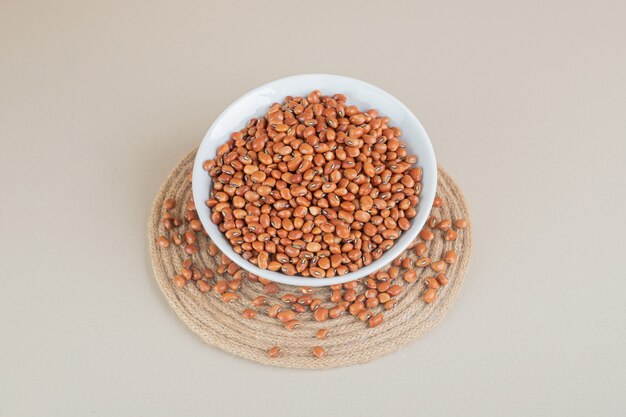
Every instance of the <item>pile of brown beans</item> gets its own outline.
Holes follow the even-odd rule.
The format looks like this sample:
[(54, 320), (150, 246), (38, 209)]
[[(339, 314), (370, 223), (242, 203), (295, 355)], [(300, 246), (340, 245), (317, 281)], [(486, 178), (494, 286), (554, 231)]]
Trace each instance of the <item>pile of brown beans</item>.
[(230, 242), (235, 252), (259, 267), (284, 274), (320, 278), (345, 275), (379, 259), (411, 225), (410, 221), (415, 215), (421, 189), (422, 170), (416, 166), (417, 156), (407, 154), (406, 144), (399, 140), (401, 131), (375, 110), (362, 111), (353, 105), (347, 105), (345, 95), (324, 96), (317, 90), (304, 97), (287, 97), (282, 104), (274, 103), (264, 117), (251, 119), (245, 128), (233, 133), (228, 141), (218, 149), (216, 159), (205, 161), (204, 166), (213, 180), (211, 196), (206, 203), (212, 212), (211, 219)]
[[(433, 210), (423, 230), (409, 248), (416, 255), (409, 257), (404, 254), (393, 261), (390, 266), (360, 280), (330, 286), (331, 292), (328, 297), (317, 296), (315, 289), (308, 287), (295, 288), (299, 293), (284, 293), (279, 298), (269, 296), (283, 291), (276, 283), (247, 272), (239, 267), (218, 250), (217, 246), (208, 240), (200, 223), (192, 199), (186, 203), (179, 218), (174, 212), (176, 201), (172, 199), (165, 199), (161, 221), (163, 234), (157, 237), (156, 244), (167, 251), (171, 244), (180, 247), (189, 258), (185, 259), (179, 272), (172, 277), (174, 285), (180, 288), (192, 283), (203, 293), (212, 293), (223, 302), (241, 304), (241, 314), (244, 319), (254, 320), (261, 314), (272, 318), (287, 330), (296, 331), (307, 321), (324, 322), (346, 316), (352, 316), (373, 328), (382, 325), (385, 312), (394, 308), (406, 285), (415, 282), (422, 271), (432, 271), (432, 275), (423, 279), (424, 290), (420, 296), (426, 304), (435, 302), (438, 291), (448, 283), (446, 273), (448, 266), (457, 262), (457, 253), (452, 250), (447, 251), (439, 261), (429, 258), (430, 243), (439, 232), (446, 241), (455, 241), (459, 232), (469, 226), (467, 220), (461, 219), (454, 221), (437, 217), (434, 212), (444, 204), (439, 196), (434, 200)], [(243, 305), (239, 292), (245, 280), (257, 286), (261, 283), (263, 293), (250, 301), (248, 305)], [(204, 265), (198, 254), (203, 251), (218, 261), (216, 268), (196, 267), (193, 262)], [(329, 354), (322, 346), (311, 346), (311, 354), (320, 360)], [(332, 335), (328, 328), (321, 328), (309, 337), (323, 340)], [(267, 355), (271, 358), (279, 357), (283, 351), (278, 345), (267, 349)], [(300, 314), (311, 314), (306, 320), (299, 319)]]

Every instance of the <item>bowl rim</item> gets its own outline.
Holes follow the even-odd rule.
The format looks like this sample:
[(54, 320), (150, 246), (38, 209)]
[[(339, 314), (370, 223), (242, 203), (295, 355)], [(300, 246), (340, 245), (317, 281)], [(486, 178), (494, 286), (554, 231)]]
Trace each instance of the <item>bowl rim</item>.
[[(359, 84), (364, 87), (375, 91), (393, 102), (406, 113), (410, 122), (415, 125), (425, 139), (425, 146), (429, 155), (424, 164), (422, 159), (424, 155), (417, 155), (424, 170), (428, 169), (432, 176), (432, 193), (425, 196), (423, 188), (418, 205), (429, 208), (419, 212), (412, 221), (411, 227), (402, 234), (411, 232), (413, 236), (405, 245), (401, 245), (397, 242), (377, 260), (366, 266), (342, 276), (337, 276), (329, 278), (317, 278), (286, 275), (280, 272), (264, 270), (244, 259), (239, 254), (235, 253), (230, 244), (223, 245), (219, 239), (211, 239), (225, 255), (243, 269), (258, 276), (278, 283), (297, 286), (320, 287), (349, 282), (362, 278), (385, 267), (401, 254), (417, 236), (426, 222), (435, 197), (438, 173), (436, 159), (432, 143), (428, 134), (419, 120), (407, 106), (394, 96), (381, 88), (359, 79), (340, 75), (317, 73), (308, 73), (284, 77), (263, 84), (250, 90), (231, 103), (212, 123), (202, 140), (194, 160), (192, 176), (204, 174), (208, 177), (209, 185), (213, 182), (202, 166), (206, 158), (202, 156), (201, 150), (210, 145), (210, 137), (218, 124), (238, 104), (260, 91), (281, 83), (298, 79), (319, 78), (333, 78)], [(199, 181), (192, 181), (192, 188), (193, 200), (197, 207), (206, 202), (199, 197), (201, 192)], [(213, 225), (209, 217), (203, 215), (199, 212), (199, 219), (210, 238), (212, 236), (206, 223)]]

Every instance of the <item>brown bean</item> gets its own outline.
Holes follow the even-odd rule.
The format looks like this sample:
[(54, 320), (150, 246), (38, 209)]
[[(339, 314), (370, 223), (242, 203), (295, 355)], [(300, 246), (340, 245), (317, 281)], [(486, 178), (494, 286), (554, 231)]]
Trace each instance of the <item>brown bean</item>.
[(173, 198), (169, 198), (164, 200), (164, 208), (167, 210), (171, 210), (176, 206), (176, 202)]
[(392, 285), (387, 291), (387, 292), (390, 296), (394, 297), (401, 293), (403, 289), (403, 287), (399, 285)]
[(321, 278), (325, 277), (326, 273), (324, 270), (324, 269), (317, 267), (310, 267), (309, 270), (312, 277), (317, 278)]
[(260, 295), (251, 300), (253, 305), (258, 307), (266, 304), (267, 298), (266, 296)]
[(176, 275), (173, 279), (173, 284), (179, 288), (185, 287), (184, 286), (186, 285), (187, 281), (182, 275)]
[(285, 323), (284, 322), (284, 327), (288, 330), (292, 331), (301, 326), (299, 325), (301, 325), (299, 321), (294, 319), (295, 320), (291, 320)]
[(163, 248), (167, 248), (169, 245), (169, 240), (164, 236), (159, 236), (156, 241), (157, 245)]
[(169, 230), (173, 229), (174, 225), (173, 220), (171, 219), (165, 218), (161, 220), (164, 227), (167, 230)]
[(358, 315), (361, 311), (365, 309), (365, 306), (363, 302), (354, 302), (353, 305), (352, 303), (348, 309), (348, 310), (351, 315)]
[(349, 228), (346, 224), (342, 223), (338, 225), (337, 224), (335, 232), (337, 236), (338, 237), (344, 239), (348, 238), (350, 233), (350, 229)]
[(285, 323), (289, 321), (294, 320), (296, 317), (296, 313), (290, 310), (285, 310), (279, 312), (276, 317), (282, 322)]
[(368, 323), (370, 328), (373, 328), (378, 326), (381, 324), (382, 324), (384, 318), (382, 313), (378, 313), (370, 318), (369, 319)]
[(319, 308), (320, 308), (322, 301), (320, 298), (314, 298), (309, 305), (309, 310), (314, 312), (315, 311)]
[(307, 244), (306, 249), (307, 251), (312, 252), (317, 252), (321, 250), (321, 246), (319, 243), (315, 242), (311, 242)]
[(429, 266), (431, 263), (431, 259), (427, 257), (423, 257), (425, 258), (421, 258), (416, 261), (415, 266), (419, 268), (423, 268)]
[(455, 222), (455, 226), (459, 229), (464, 229), (468, 227), (468, 223), (467, 219), (460, 219)]
[(335, 319), (344, 314), (345, 312), (345, 308), (343, 308), (339, 305), (330, 309), (328, 314), (331, 319)]
[(298, 304), (295, 304), (291, 305), (291, 310), (299, 314), (302, 313), (303, 313), (306, 311), (306, 307), (304, 305)]
[(416, 245), (414, 250), (417, 256), (421, 257), (425, 254), (426, 254), (428, 248), (424, 242), (418, 242)]
[(433, 303), (435, 301), (436, 297), (436, 290), (431, 288), (428, 288), (424, 293), (422, 297), (425, 302), (429, 304)]
[(436, 290), (440, 287), (440, 285), (437, 279), (433, 277), (429, 277), (425, 279), (425, 282), (428, 287)]
[(282, 301), (289, 304), (297, 302), (297, 296), (293, 294), (286, 294), (281, 297), (281, 301)]
[(273, 348), (268, 349), (267, 354), (270, 358), (275, 358), (279, 356), (281, 352), (281, 348), (277, 346), (271, 347)]
[(256, 311), (252, 309), (244, 309), (242, 313), (242, 316), (247, 319), (252, 319), (256, 317)]
[(388, 270), (387, 272), (389, 276), (389, 278), (394, 279), (398, 278), (399, 274), (400, 271), (398, 267), (394, 266), (391, 266)]
[(345, 293), (344, 291), (343, 299), (346, 301), (351, 302), (355, 301), (356, 297), (356, 291), (353, 289), (346, 289)]
[(313, 300), (313, 296), (311, 294), (305, 293), (305, 294), (297, 298), (296, 302), (299, 304), (304, 305), (309, 305), (311, 304)]
[(321, 329), (319, 329), (316, 333), (316, 337), (319, 339), (323, 340), (327, 338), (329, 331), (329, 329), (323, 328)]
[(264, 286), (264, 292), (267, 294), (273, 294), (277, 293), (280, 289), (278, 285), (274, 283), (271, 283)]
[(431, 215), (428, 219), (426, 224), (429, 228), (434, 229), (436, 226), (438, 222), (438, 221), (437, 217)]
[(449, 229), (450, 228), (452, 223), (451, 220), (446, 219), (441, 221), (436, 225), (437, 229), (444, 231)]
[(367, 309), (371, 309), (378, 306), (380, 303), (378, 299), (378, 293), (375, 297), (371, 298), (367, 298), (365, 301), (365, 306)]
[(364, 310), (359, 313), (358, 314), (358, 319), (361, 321), (365, 321), (369, 320), (372, 316), (373, 314), (371, 310), (367, 309), (365, 310)]
[(194, 231), (199, 231), (203, 230), (203, 227), (200, 221), (198, 220), (192, 220), (189, 224), (190, 229)]
[(241, 297), (236, 293), (232, 292), (226, 292), (221, 295), (222, 302), (228, 303)]
[(315, 310), (314, 315), (315, 320), (319, 322), (322, 322), (327, 320), (329, 311), (326, 307), (320, 307)]
[(320, 358), (324, 358), (327, 354), (324, 348), (320, 346), (316, 346), (312, 348), (312, 352), (315, 357)]
[(404, 217), (401, 218), (397, 221), (398, 227), (404, 231), (409, 230), (411, 225), (409, 221), (409, 220)]
[(184, 249), (185, 253), (189, 255), (191, 255), (195, 254), (199, 251), (199, 247), (195, 244), (187, 244)]
[(322, 258), (320, 258), (318, 262), (318, 266), (326, 270), (330, 268), (331, 267), (331, 263), (329, 259), (330, 258), (324, 257)]
[(444, 261), (437, 261), (430, 264), (431, 269), (436, 272), (443, 272), (446, 270), (447, 266), (446, 262)]
[(214, 287), (214, 291), (218, 294), (220, 294), (220, 295), (226, 292), (228, 288), (228, 284), (226, 280), (218, 280), (215, 285)]
[(403, 278), (407, 283), (411, 283), (417, 280), (417, 272), (414, 270), (409, 270), (404, 273)]
[(377, 227), (373, 225), (374, 224), (367, 222), (369, 223), (365, 223), (363, 227), (363, 231), (367, 236), (372, 237), (376, 235), (378, 231)]
[(191, 269), (186, 268), (182, 268), (181, 273), (185, 279), (189, 280), (192, 279), (193, 275)]
[(197, 242), (197, 238), (194, 232), (192, 231), (186, 231), (184, 235), (184, 238), (187, 244), (194, 244)]
[(268, 310), (268, 316), (272, 318), (276, 318), (279, 313), (281, 312), (282, 308), (282, 306), (278, 304), (273, 304)]
[(257, 260), (259, 268), (264, 269), (268, 269), (269, 253), (263, 251), (258, 255)]
[(197, 287), (201, 292), (205, 293), (209, 292), (211, 290), (211, 286), (207, 281), (201, 280), (199, 280), (195, 282)]
[(448, 282), (447, 276), (443, 273), (439, 273), (436, 275), (436, 279), (437, 281), (441, 286), (445, 286)]
[(422, 229), (419, 234), (419, 237), (425, 241), (429, 241), (433, 239), (434, 237), (434, 236), (433, 232), (427, 229)]
[(446, 252), (443, 258), (444, 261), (449, 264), (454, 264), (457, 260), (457, 255), (455, 251), (454, 250), (450, 250)]

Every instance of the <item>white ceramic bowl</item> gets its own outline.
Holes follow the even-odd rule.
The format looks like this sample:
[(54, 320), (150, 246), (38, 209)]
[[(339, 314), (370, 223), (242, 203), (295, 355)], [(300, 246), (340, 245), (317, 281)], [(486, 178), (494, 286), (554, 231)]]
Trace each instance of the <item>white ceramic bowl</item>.
[[(323, 286), (347, 282), (364, 277), (384, 267), (404, 251), (416, 237), (426, 221), (435, 196), (437, 180), (437, 168), (434, 152), (427, 133), (413, 113), (395, 97), (379, 88), (365, 82), (348, 77), (324, 74), (306, 74), (279, 79), (256, 88), (239, 98), (225, 110), (213, 123), (204, 138), (198, 150), (193, 169), (193, 197), (200, 220), (211, 238), (223, 253), (244, 269), (261, 277), (280, 283), (301, 286)], [(411, 226), (382, 257), (368, 265), (346, 275), (323, 279), (288, 275), (261, 269), (234, 252), (229, 242), (210, 219), (210, 210), (205, 204), (212, 186), (210, 176), (202, 167), (205, 160), (214, 158), (218, 147), (227, 141), (231, 133), (244, 127), (250, 118), (262, 116), (274, 102), (282, 102), (286, 96), (304, 96), (317, 88), (325, 95), (340, 93), (347, 96), (349, 104), (357, 105), (363, 111), (372, 108), (377, 109), (381, 114), (390, 118), (390, 125), (399, 127), (403, 133), (401, 140), (406, 142), (408, 152), (418, 156), (418, 164), (423, 170), (422, 190), (419, 203), (416, 208), (417, 214), (411, 221)]]

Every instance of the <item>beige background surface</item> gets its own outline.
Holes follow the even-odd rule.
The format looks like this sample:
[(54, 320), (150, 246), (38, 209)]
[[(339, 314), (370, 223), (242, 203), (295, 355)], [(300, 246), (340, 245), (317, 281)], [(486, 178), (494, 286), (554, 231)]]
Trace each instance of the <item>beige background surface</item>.
[[(0, 416), (252, 416), (382, 416), (557, 416), (618, 416), (626, 409), (626, 269), (625, 241), (626, 115), (626, 2), (619, 1), (329, 2), (260, 2), (256, 3), (132, 1), (5, 1), (0, 2), (0, 265)], [(460, 297), (442, 324), (425, 338), (392, 355), (363, 366), (320, 372), (275, 369), (250, 363), (204, 345), (173, 315), (152, 278), (146, 243), (146, 223), (152, 198), (171, 167), (199, 142), (213, 119), (232, 101), (254, 86), (283, 76), (309, 72), (339, 73), (370, 81), (397, 96), (416, 113), (430, 133), (439, 160), (463, 187), (473, 214), (475, 243), (472, 267)]]

